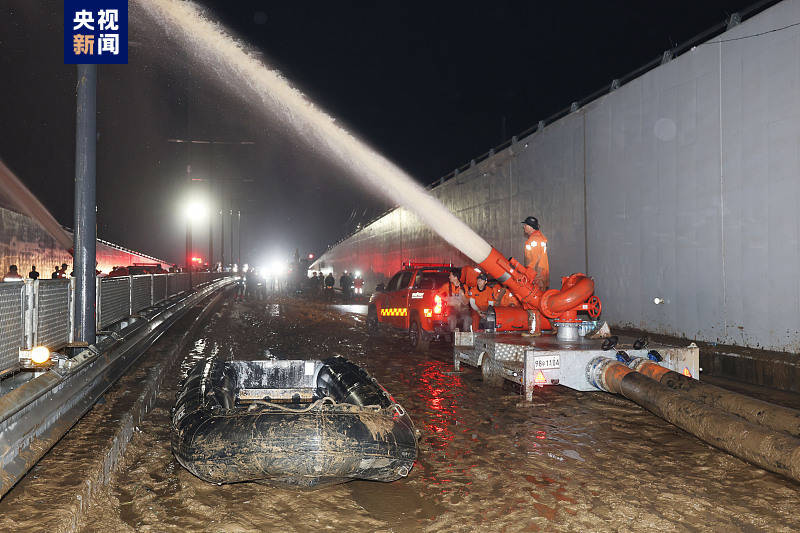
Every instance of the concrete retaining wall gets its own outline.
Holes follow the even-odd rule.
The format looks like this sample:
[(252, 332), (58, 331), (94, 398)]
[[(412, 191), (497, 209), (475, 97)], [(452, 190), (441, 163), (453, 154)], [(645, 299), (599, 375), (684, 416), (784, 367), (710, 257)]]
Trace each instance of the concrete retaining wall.
[[(68, 272), (72, 271), (72, 257), (66, 250), (62, 250), (56, 241), (28, 216), (0, 207), (0, 270), (5, 274), (11, 264), (16, 264), (21, 275), (26, 276), (32, 265), (36, 266), (42, 277), (49, 278), (55, 265), (68, 264)], [(97, 246), (98, 268), (107, 273), (115, 266), (126, 266), (135, 263), (161, 263), (163, 267), (168, 267), (168, 262), (103, 242), (98, 241)]]
[[(578, 271), (588, 272), (597, 281), (597, 292), (604, 303), (604, 316), (609, 322), (671, 335), (791, 352), (800, 351), (800, 211), (796, 208), (800, 198), (800, 26), (774, 31), (800, 19), (800, 1), (785, 1), (594, 101), (440, 185), (431, 192), (504, 254), (521, 257), (524, 238), (519, 223), (526, 215), (538, 216), (549, 242), (552, 284), (557, 287), (559, 276)], [(397, 271), (402, 260), (467, 262), (464, 257), (444, 243), (405, 209), (397, 209), (324, 254), (313, 266), (336, 271), (361, 269), (370, 285)], [(662, 306), (652, 303), (655, 297), (667, 300)]]

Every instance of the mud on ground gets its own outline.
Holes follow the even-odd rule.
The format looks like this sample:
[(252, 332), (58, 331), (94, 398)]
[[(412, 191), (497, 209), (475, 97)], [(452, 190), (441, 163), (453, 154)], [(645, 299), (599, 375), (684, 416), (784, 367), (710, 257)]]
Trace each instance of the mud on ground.
[[(479, 531), (800, 531), (800, 485), (754, 467), (709, 446), (622, 398), (555, 387), (538, 391), (533, 403), (525, 403), (509, 383), (502, 391), (484, 386), (475, 368), (454, 374), (450, 346), (433, 344), (429, 354), (413, 353), (400, 333), (368, 334), (362, 315), (343, 313), (323, 304), (288, 298), (275, 298), (264, 302), (226, 303), (194, 341), (192, 350), (166, 380), (157, 404), (128, 447), (124, 465), (83, 523), (84, 532), (171, 531)], [(340, 354), (364, 366), (408, 410), (422, 435), (417, 463), (406, 479), (389, 484), (358, 481), (310, 492), (274, 488), (253, 483), (216, 486), (197, 479), (180, 466), (170, 452), (169, 415), (180, 378), (196, 359), (212, 355), (226, 358), (259, 359), (271, 354), (281, 358), (314, 359)]]

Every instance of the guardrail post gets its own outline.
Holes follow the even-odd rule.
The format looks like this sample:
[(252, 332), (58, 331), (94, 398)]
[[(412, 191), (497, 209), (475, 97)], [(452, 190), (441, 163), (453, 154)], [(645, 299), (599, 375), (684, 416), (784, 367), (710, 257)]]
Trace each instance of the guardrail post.
[[(96, 288), (96, 306), (97, 312), (95, 316), (96, 324), (96, 331), (99, 327), (102, 314), (102, 278), (96, 278), (95, 286)], [(73, 297), (73, 310), (76, 304), (76, 298)], [(73, 327), (73, 331), (77, 328)]]
[(78, 66), (76, 129), (74, 232), (74, 259), (73, 263), (76, 282), (75, 291), (76, 299), (74, 323), (74, 331), (75, 342), (81, 343), (94, 344), (96, 340), (95, 296), (96, 240), (96, 65), (83, 64)]
[(24, 321), (23, 320), (24, 328), (25, 348), (30, 349), (36, 344), (36, 329), (38, 310), (38, 289), (39, 280), (25, 280), (24, 285), (23, 307)]
[[(75, 328), (74, 324), (75, 312), (74, 310), (75, 306), (75, 279), (70, 277), (68, 293), (69, 324), (68, 343), (70, 344), (74, 342), (74, 338)], [(96, 285), (96, 298), (99, 294), (98, 285)], [(96, 278), (96, 284), (99, 284), (100, 278)], [(96, 300), (96, 309), (99, 309), (99, 307)]]
[(129, 297), (128, 316), (132, 316), (134, 312), (133, 310), (134, 290), (133, 276), (128, 276), (129, 282)]

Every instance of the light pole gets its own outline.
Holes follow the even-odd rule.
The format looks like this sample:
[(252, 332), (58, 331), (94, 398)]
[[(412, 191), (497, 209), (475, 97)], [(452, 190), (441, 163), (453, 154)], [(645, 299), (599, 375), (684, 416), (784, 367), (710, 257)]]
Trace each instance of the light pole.
[(238, 218), (237, 231), (238, 242), (237, 249), (237, 263), (241, 269), (241, 214), (241, 210), (238, 210), (237, 213)]
[(230, 256), (233, 269), (234, 257), (234, 226), (233, 215), (234, 213), (232, 208), (230, 211)]
[(220, 217), (220, 242), (221, 264), (221, 271), (224, 271), (225, 265), (225, 243), (224, 234), (225, 234), (224, 227), (224, 209), (220, 209), (219, 213)]
[[(191, 145), (210, 145), (209, 177), (205, 178), (196, 178), (189, 176), (189, 182), (207, 181), (209, 197), (214, 196), (212, 188), (214, 182), (219, 183), (229, 181), (251, 182), (252, 180), (245, 179), (241, 180), (237, 179), (221, 179), (213, 177), (214, 173), (214, 145), (255, 145), (255, 141), (245, 140), (234, 141), (199, 139), (189, 139), (169, 138), (166, 142), (180, 144), (186, 144), (188, 149)], [(213, 230), (213, 216), (209, 216), (209, 232), (208, 237), (209, 259), (209, 264), (213, 269), (214, 261)], [(222, 205), (220, 212), (221, 263), (223, 268), (225, 263), (223, 215), (224, 211), (224, 205)], [(187, 172), (190, 173), (191, 165), (191, 155), (189, 152), (188, 157)], [(233, 261), (233, 242), (231, 239), (231, 261)], [(220, 197), (222, 187), (220, 185)]]
[(96, 64), (78, 65), (76, 128), (74, 235), (75, 304), (74, 309), (74, 339), (78, 344), (93, 345), (96, 340), (95, 308), (96, 304), (96, 280), (95, 276), (96, 260), (96, 71)]

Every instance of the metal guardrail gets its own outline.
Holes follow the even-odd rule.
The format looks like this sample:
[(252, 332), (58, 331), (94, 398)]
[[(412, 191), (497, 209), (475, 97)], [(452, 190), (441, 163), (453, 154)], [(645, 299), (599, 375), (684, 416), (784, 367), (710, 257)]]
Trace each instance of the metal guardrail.
[[(20, 350), (28, 350), (36, 346), (45, 346), (52, 351), (59, 350), (73, 341), (74, 280), (44, 280), (0, 283), (0, 377), (19, 368)], [(166, 274), (97, 278), (96, 323), (99, 332), (149, 308), (187, 291), (191, 288), (188, 273)], [(195, 287), (232, 274), (226, 273), (192, 273), (192, 283)]]
[[(231, 283), (232, 279), (205, 284), (173, 301), (164, 302), (139, 316), (133, 317), (113, 335), (104, 336), (95, 344), (71, 358), (60, 357), (51, 369), (19, 385), (0, 397), (0, 493), (0, 497), (10, 490), (98, 399), (115, 381), (121, 377), (155, 340), (193, 306)], [(11, 283), (0, 286), (2, 292), (8, 292), (10, 296), (0, 302), (14, 300), (19, 293), (18, 308), (23, 307), (22, 298), (25, 286), (33, 283)], [(9, 313), (15, 322), (21, 315)]]

